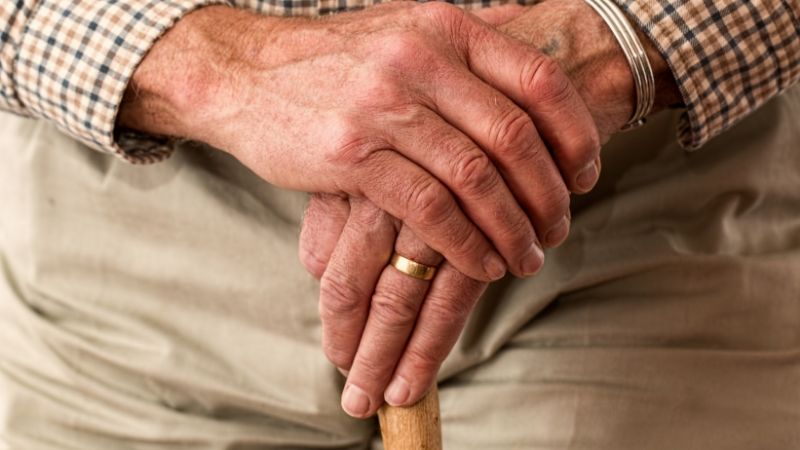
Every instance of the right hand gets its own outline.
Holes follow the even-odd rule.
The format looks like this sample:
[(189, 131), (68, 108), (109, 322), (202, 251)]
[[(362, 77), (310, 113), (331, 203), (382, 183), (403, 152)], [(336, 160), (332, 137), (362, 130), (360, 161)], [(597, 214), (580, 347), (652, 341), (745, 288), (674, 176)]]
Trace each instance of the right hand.
[[(120, 113), (123, 126), (203, 141), (232, 154), (268, 182), (287, 188), (366, 198), (402, 222), (464, 274), (484, 282), (502, 277), (506, 267), (519, 276), (534, 274), (544, 261), (538, 236), (549, 246), (547, 236), (566, 237), (569, 191), (585, 192), (591, 185), (577, 185), (578, 172), (592, 165), (600, 152), (596, 128), (586, 106), (558, 64), (531, 47), (506, 36), (458, 8), (442, 3), (423, 4), (399, 2), (317, 20), (269, 18), (223, 7), (207, 7), (185, 17), (155, 45), (134, 76), (134, 88), (140, 91), (136, 100), (150, 108), (137, 115), (135, 104)], [(143, 94), (160, 92), (167, 101), (166, 114), (155, 114), (157, 101), (144, 102)], [(554, 152), (559, 165), (552, 160), (548, 147)], [(166, 80), (168, 88), (157, 83)]]

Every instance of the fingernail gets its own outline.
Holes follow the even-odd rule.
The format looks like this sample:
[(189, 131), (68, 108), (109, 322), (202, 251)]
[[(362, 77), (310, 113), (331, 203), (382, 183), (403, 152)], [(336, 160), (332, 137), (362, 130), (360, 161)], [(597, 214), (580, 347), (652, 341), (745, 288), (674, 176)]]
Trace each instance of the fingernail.
[(385, 398), (386, 402), (393, 406), (398, 406), (404, 404), (407, 400), (410, 394), (410, 388), (408, 383), (401, 376), (395, 376), (389, 385), (385, 393)]
[(569, 227), (569, 219), (566, 214), (559, 222), (559, 223), (550, 229), (545, 235), (545, 243), (549, 246), (553, 246), (557, 245), (563, 241), (566, 237), (568, 233)]
[(543, 264), (544, 260), (544, 254), (538, 242), (534, 242), (531, 247), (521, 261), (521, 268), (524, 276), (528, 276), (533, 275), (539, 271)]
[(337, 367), (337, 370), (346, 378), (349, 374), (349, 370), (348, 370), (341, 368)]
[(359, 418), (364, 417), (370, 409), (370, 400), (366, 393), (356, 386), (349, 383), (344, 390), (341, 405), (345, 412), (351, 416)]
[(576, 182), (577, 186), (585, 192), (587, 192), (593, 188), (596, 183), (598, 179), (598, 173), (599, 175), (597, 164), (596, 162), (593, 162), (580, 171), (576, 178)]
[(493, 252), (489, 252), (484, 258), (483, 262), (485, 270), (489, 276), (493, 280), (497, 280), (501, 278), (505, 275), (506, 270), (506, 266), (503, 260), (497, 253)]

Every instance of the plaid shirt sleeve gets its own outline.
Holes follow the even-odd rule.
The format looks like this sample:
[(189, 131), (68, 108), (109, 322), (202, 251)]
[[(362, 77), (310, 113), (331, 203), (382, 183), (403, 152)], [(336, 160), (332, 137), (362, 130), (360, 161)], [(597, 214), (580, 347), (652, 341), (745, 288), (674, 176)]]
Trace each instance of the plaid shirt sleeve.
[(124, 1), (98, 0), (1, 0), (0, 5), (0, 108), (24, 115), (51, 120), (67, 133), (92, 147), (114, 153), (131, 162), (149, 162), (161, 159), (169, 154), (171, 145), (166, 140), (153, 137), (139, 138), (131, 136), (126, 145), (114, 134), (117, 111), (129, 80), (137, 65), (157, 38), (177, 20), (192, 9), (208, 4), (229, 2), (222, 0), (128, 0)]
[(800, 80), (800, 0), (615, 0), (652, 40), (673, 71), (686, 108), (679, 125), (679, 139), (684, 148), (693, 150), (728, 128), (771, 98)]

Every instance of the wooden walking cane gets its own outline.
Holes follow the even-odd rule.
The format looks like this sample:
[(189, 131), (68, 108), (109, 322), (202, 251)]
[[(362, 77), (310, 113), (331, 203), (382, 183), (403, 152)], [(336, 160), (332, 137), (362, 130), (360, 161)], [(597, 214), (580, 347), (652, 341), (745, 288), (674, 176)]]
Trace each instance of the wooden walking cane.
[(385, 450), (442, 450), (441, 428), (438, 391), (435, 383), (426, 396), (415, 404), (409, 407), (396, 407), (385, 405), (378, 411), (380, 426)]

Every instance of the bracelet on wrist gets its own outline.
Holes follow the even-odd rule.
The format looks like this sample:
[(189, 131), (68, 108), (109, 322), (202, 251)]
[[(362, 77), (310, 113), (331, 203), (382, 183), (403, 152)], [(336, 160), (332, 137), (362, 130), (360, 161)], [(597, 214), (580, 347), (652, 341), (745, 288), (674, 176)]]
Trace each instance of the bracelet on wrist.
[(655, 84), (652, 66), (648, 60), (646, 52), (633, 27), (617, 5), (611, 0), (585, 0), (601, 17), (610, 29), (624, 53), (632, 71), (636, 96), (636, 104), (631, 118), (621, 130), (627, 130), (639, 127), (645, 123), (646, 118), (653, 108), (655, 97)]

